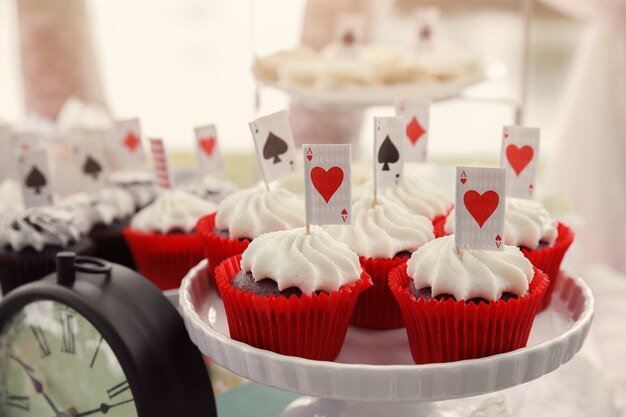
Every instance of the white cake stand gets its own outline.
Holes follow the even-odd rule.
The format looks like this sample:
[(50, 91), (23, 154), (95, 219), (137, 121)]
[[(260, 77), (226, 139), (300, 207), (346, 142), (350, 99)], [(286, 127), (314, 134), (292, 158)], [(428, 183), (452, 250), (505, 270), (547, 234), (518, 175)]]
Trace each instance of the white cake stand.
[(190, 337), (200, 350), (220, 365), (241, 376), (265, 385), (306, 395), (293, 402), (281, 413), (281, 417), (357, 417), (384, 416), (403, 417), (438, 416), (436, 401), (479, 395), (512, 387), (540, 377), (554, 370), (571, 359), (581, 347), (589, 331), (593, 314), (594, 299), (589, 288), (581, 279), (562, 273), (554, 292), (553, 301), (548, 309), (538, 315), (533, 326), (528, 347), (511, 352), (478, 359), (439, 364), (415, 365), (412, 361), (405, 330), (376, 331), (350, 328), (340, 355), (335, 362), (317, 361), (281, 355), (232, 340), (229, 335), (223, 304), (207, 274), (207, 262), (203, 261), (188, 273), (180, 287), (180, 306)]

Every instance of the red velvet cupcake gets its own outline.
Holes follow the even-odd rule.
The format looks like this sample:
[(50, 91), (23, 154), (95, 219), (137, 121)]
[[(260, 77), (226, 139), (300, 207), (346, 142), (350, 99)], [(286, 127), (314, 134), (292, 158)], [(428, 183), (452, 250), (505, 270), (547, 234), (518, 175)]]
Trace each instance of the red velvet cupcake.
[[(539, 201), (513, 198), (508, 197), (506, 201), (504, 236), (505, 244), (519, 247), (533, 265), (548, 275), (551, 283), (544, 296), (540, 311), (546, 308), (550, 304), (552, 291), (558, 279), (561, 263), (574, 238), (574, 233), (569, 227), (552, 219), (549, 213)], [(445, 222), (444, 230), (446, 235), (453, 234), (455, 229), (454, 213), (452, 213)]]
[(225, 259), (242, 253), (253, 239), (264, 233), (295, 228), (305, 226), (304, 205), (303, 201), (291, 192), (280, 188), (268, 191), (260, 186), (236, 192), (225, 198), (219, 205), (217, 213), (205, 216), (198, 221), (197, 231), (203, 245), (205, 255), (209, 262), (211, 271)]
[(403, 208), (384, 197), (379, 197), (375, 205), (371, 196), (354, 201), (352, 209), (352, 223), (348, 225), (334, 225), (324, 227), (334, 238), (346, 244), (360, 256), (361, 265), (372, 278), (374, 285), (362, 293), (357, 303), (351, 324), (372, 329), (389, 329), (403, 327), (402, 315), (398, 305), (388, 286), (388, 275), (393, 268), (406, 261), (412, 252), (434, 238), (432, 222), (426, 217), (409, 213)]
[(406, 265), (401, 265), (392, 271), (389, 277), (389, 285), (401, 308), (413, 358), (417, 364), (444, 362), (478, 358), (511, 351), (526, 346), (533, 322), (549, 283), (547, 275), (536, 268), (526, 259), (517, 247), (506, 246), (503, 252), (456, 249), (453, 235), (433, 240), (414, 253)]
[(360, 266), (357, 255), (344, 244), (336, 241), (320, 227), (313, 226), (309, 235), (301, 228), (264, 234), (256, 238), (243, 253), (222, 262), (215, 270), (217, 285), (224, 303), (230, 334), (233, 339), (281, 354), (317, 360), (334, 360), (340, 352), (359, 293), (371, 285), (370, 277)]
[(124, 230), (124, 236), (129, 246), (139, 272), (162, 290), (178, 288), (182, 279), (190, 269), (203, 259), (204, 254), (201, 242), (194, 229), (199, 217), (215, 211), (215, 205), (181, 190), (168, 190), (161, 193), (154, 202), (137, 213), (132, 219), (129, 227)]

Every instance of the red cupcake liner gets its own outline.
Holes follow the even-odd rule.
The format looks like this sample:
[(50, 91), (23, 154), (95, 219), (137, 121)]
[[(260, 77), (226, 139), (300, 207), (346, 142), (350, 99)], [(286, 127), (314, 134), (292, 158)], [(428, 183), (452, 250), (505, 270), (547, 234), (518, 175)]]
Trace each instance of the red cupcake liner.
[(196, 231), (201, 241), (204, 251), (205, 256), (209, 263), (209, 276), (213, 278), (215, 268), (225, 260), (236, 255), (242, 254), (249, 244), (250, 240), (242, 240), (226, 238), (214, 233), (216, 213), (214, 213), (200, 218), (196, 226)]
[(434, 231), (435, 238), (446, 236), (445, 229), (445, 223), (448, 217), (454, 208), (454, 205), (450, 206), (450, 207), (445, 215), (439, 215), (433, 218), (432, 220)]
[(161, 290), (166, 290), (178, 288), (182, 280), (191, 268), (197, 265), (203, 259), (204, 254), (200, 238), (195, 234), (169, 234), (163, 235), (140, 232), (127, 227), (123, 233), (132, 254), (139, 273), (151, 281)]
[(256, 295), (233, 287), (229, 281), (241, 270), (240, 266), (241, 254), (224, 260), (215, 270), (215, 277), (224, 305), (231, 338), (253, 346), (286, 355), (302, 357), (308, 359), (333, 361), (341, 350), (358, 295), (372, 284), (369, 275), (364, 270), (359, 280), (329, 294), (323, 293), (318, 294), (286, 297), (272, 295), (268, 297)]
[(547, 308), (551, 301), (553, 289), (558, 278), (561, 264), (566, 252), (573, 242), (574, 236), (572, 229), (561, 223), (557, 224), (558, 235), (556, 241), (550, 246), (535, 250), (529, 250), (522, 247), (522, 251), (526, 258), (537, 268), (547, 274), (550, 280), (550, 284), (544, 297), (539, 312)]
[(515, 350), (526, 346), (534, 319), (549, 283), (549, 277), (535, 267), (529, 294), (519, 298), (487, 303), (481, 302), (477, 305), (472, 302), (466, 304), (464, 300), (455, 301), (451, 299), (445, 301), (431, 298), (427, 301), (423, 298), (417, 299), (411, 294), (408, 288), (411, 279), (406, 272), (406, 266), (400, 265), (390, 272), (389, 283), (402, 311), (413, 359), (417, 364), (447, 362), (483, 357)]
[(374, 285), (367, 289), (360, 294), (355, 307), (351, 322), (351, 324), (356, 326), (374, 329), (391, 329), (404, 327), (401, 310), (388, 284), (389, 273), (396, 267), (407, 262), (408, 257), (384, 258), (370, 258), (360, 257), (361, 266), (370, 276)]

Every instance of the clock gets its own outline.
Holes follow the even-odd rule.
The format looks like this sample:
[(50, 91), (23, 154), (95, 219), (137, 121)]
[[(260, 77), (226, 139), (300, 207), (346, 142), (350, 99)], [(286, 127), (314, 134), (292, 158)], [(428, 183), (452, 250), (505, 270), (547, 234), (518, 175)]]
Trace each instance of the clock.
[(57, 272), (40, 281), (23, 286), (10, 293), (0, 304), (0, 416), (13, 417), (37, 416), (42, 417), (127, 417), (216, 416), (215, 402), (208, 372), (201, 355), (189, 339), (181, 317), (171, 303), (146, 279), (129, 269), (95, 258), (78, 256), (70, 252), (60, 252), (57, 257)]

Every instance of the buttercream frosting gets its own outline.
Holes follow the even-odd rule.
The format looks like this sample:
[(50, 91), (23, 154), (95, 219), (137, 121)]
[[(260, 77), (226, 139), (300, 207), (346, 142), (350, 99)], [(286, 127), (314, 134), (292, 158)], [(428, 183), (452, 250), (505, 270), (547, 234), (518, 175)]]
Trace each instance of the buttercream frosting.
[(280, 188), (268, 190), (261, 187), (254, 187), (239, 191), (229, 196), (220, 203), (216, 217), (216, 228), (223, 230), (228, 230), (231, 238), (236, 239), (242, 238), (253, 239), (264, 233), (305, 226), (304, 204), (303, 200), (287, 190)]
[(357, 281), (361, 275), (361, 269), (358, 257), (347, 245), (332, 238), (321, 226), (311, 226), (309, 236), (303, 228), (266, 233), (255, 238), (244, 252), (242, 256), (241, 265), (242, 271), (251, 272), (256, 281), (269, 278), (275, 281), (280, 291), (293, 287), (298, 288), (303, 294), (310, 295), (316, 291), (333, 292), (345, 285), (349, 285)]
[(199, 218), (212, 213), (216, 211), (216, 205), (209, 201), (207, 201), (181, 190), (168, 190), (161, 193), (153, 203), (140, 210), (131, 220), (131, 228), (135, 230), (150, 233), (160, 233), (165, 234), (174, 231), (181, 231), (189, 233), (194, 229)]
[(0, 183), (0, 216), (4, 216), (19, 213), (24, 209), (23, 200), (20, 187), (18, 182), (12, 179), (6, 179)]
[(40, 252), (47, 246), (65, 247), (83, 237), (81, 222), (84, 218), (66, 209), (48, 206), (27, 209), (18, 214), (11, 215), (4, 221), (0, 223), (0, 247), (8, 247), (17, 252), (29, 247)]
[(475, 298), (483, 298), (489, 300), (499, 300), (503, 293), (507, 292), (522, 296), (526, 294), (534, 275), (532, 264), (524, 256), (518, 247), (506, 245), (503, 251), (490, 251), (457, 249), (455, 245), (454, 236), (450, 235), (429, 242), (413, 253), (407, 264), (407, 274), (414, 279), (415, 288), (419, 289), (431, 287), (433, 297), (444, 294), (451, 294), (458, 300), (465, 300)]
[[(504, 232), (504, 240), (506, 245), (521, 246), (531, 249), (535, 249), (539, 244), (539, 242), (553, 243), (556, 239), (558, 234), (556, 222), (551, 217), (549, 213), (540, 202), (534, 200), (530, 200), (514, 198), (507, 198), (506, 201)], [(454, 210), (447, 219), (444, 228), (445, 234), (453, 234), (455, 230)]]
[(135, 202), (136, 208), (142, 208), (153, 201), (158, 193), (154, 180), (154, 176), (152, 172), (141, 170), (120, 170), (109, 173), (107, 178), (110, 184), (126, 189), (131, 194)]
[[(444, 191), (427, 181), (416, 175), (405, 175), (401, 183), (398, 187), (379, 189), (378, 194), (403, 207), (411, 213), (417, 214), (428, 217), (431, 220), (440, 215), (446, 215), (453, 205), (452, 201), (447, 197)], [(355, 193), (357, 197), (372, 194), (373, 181), (369, 180), (357, 189)]]
[(226, 197), (236, 192), (239, 188), (234, 184), (228, 181), (218, 179), (211, 176), (205, 176), (201, 178), (181, 185), (181, 189), (203, 199), (217, 203), (221, 201)]
[(397, 253), (405, 251), (412, 252), (434, 238), (432, 222), (426, 217), (410, 213), (398, 205), (383, 197), (379, 197), (375, 205), (372, 197), (366, 197), (353, 202), (350, 225), (330, 225), (325, 227), (327, 231), (338, 240), (345, 243), (361, 256), (375, 258), (393, 258)]
[(89, 192), (82, 192), (73, 194), (65, 198), (59, 202), (60, 206), (73, 210), (80, 210), (84, 212), (91, 226), (104, 225), (108, 226), (116, 221), (125, 219), (131, 216), (135, 211), (135, 204), (131, 194), (123, 189), (110, 187)]

